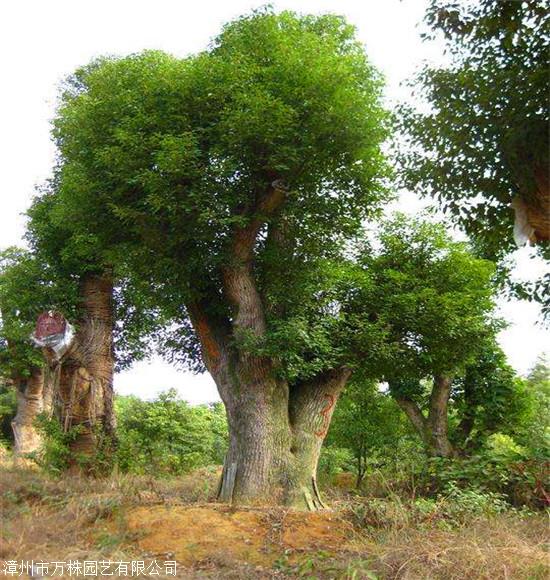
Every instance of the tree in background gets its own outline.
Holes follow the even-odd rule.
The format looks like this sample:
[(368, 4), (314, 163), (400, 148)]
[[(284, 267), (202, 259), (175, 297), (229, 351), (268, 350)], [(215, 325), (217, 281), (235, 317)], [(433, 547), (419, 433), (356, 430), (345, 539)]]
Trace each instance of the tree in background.
[(464, 373), (456, 378), (452, 386), (452, 395), (457, 423), (455, 429), (454, 438), (460, 451), (468, 454), (479, 449), (491, 434), (499, 432), (509, 435), (517, 435), (529, 421), (532, 404), (532, 396), (528, 391), (525, 381), (518, 377), (507, 361), (504, 353), (492, 337), (488, 341), (477, 345), (477, 354), (475, 360), (465, 368)]
[(379, 147), (387, 131), (387, 116), (380, 106), (381, 81), (354, 36), (354, 29), (338, 16), (300, 17), (288, 12), (277, 15), (267, 8), (228, 24), (209, 50), (183, 62), (154, 51), (121, 59), (102, 59), (78, 71), (68, 83), (54, 127), (61, 160), (57, 196), (59, 214), (86, 225), (85, 234), (74, 238), (79, 249), (89, 244), (99, 252), (107, 251), (114, 268), (125, 263), (136, 278), (149, 279), (152, 299), (174, 321), (165, 343), (174, 347), (171, 356), (196, 369), (205, 368), (213, 375), (227, 411), (230, 435), (220, 498), (238, 503), (281, 502), (313, 508), (320, 505), (315, 480), (317, 460), (336, 400), (350, 374), (347, 348), (340, 347), (334, 328), (340, 322), (321, 283), (331, 284), (335, 275), (327, 264), (341, 259), (344, 245), (387, 196), (381, 181), (388, 171)]
[[(404, 107), (401, 126), (406, 138), (406, 147), (402, 154), (402, 175), (406, 186), (421, 194), (435, 197), (443, 210), (453, 217), (477, 243), (486, 257), (501, 258), (513, 250), (513, 207), (516, 214), (516, 238), (528, 238), (539, 245), (539, 253), (547, 258), (550, 235), (549, 142), (548, 104), (550, 51), (547, 31), (550, 13), (547, 0), (530, 0), (519, 2), (488, 0), (470, 3), (432, 0), (426, 15), (426, 21), (432, 32), (427, 38), (443, 37), (450, 57), (450, 65), (442, 68), (425, 67), (415, 80), (415, 86), (430, 107), (425, 113)], [(531, 288), (518, 289), (522, 297), (531, 296), (544, 304), (548, 295), (548, 280), (542, 279)]]
[(9, 248), (0, 254), (0, 376), (12, 384), (17, 394), (17, 412), (12, 422), (14, 437), (14, 451), (17, 457), (39, 450), (41, 438), (35, 424), (36, 417), (43, 411), (51, 412), (53, 395), (51, 382), (45, 377), (43, 356), (31, 343), (30, 336), (34, 329), (37, 316), (41, 311), (63, 307), (65, 311), (70, 312), (74, 304), (74, 289), (70, 281), (56, 280), (49, 267), (27, 251), (16, 248)]
[(173, 389), (159, 395), (155, 401), (143, 401), (135, 397), (117, 397), (116, 402), (118, 424), (119, 446), (117, 452), (119, 467), (125, 471), (162, 475), (178, 475), (199, 467), (223, 463), (223, 455), (227, 446), (227, 429), (224, 410), (219, 404), (208, 406), (204, 405), (192, 406), (178, 398), (177, 393)]
[(442, 226), (399, 216), (383, 225), (377, 244), (366, 246), (359, 259), (369, 281), (352, 299), (351, 310), (362, 316), (366, 324), (374, 320), (387, 331), (383, 351), (369, 353), (365, 363), (378, 378), (388, 382), (391, 394), (406, 414), (424, 442), (428, 453), (449, 457), (454, 452), (448, 437), (448, 407), (453, 380), (476, 355), (479, 345), (493, 335), (498, 324), (493, 319), (495, 291), (492, 282), (494, 268), (492, 264), (473, 255), (466, 244), (452, 241)]
[(538, 357), (536, 362), (526, 378), (527, 390), (534, 399), (529, 420), (525, 422), (523, 429), (518, 439), (522, 444), (530, 449), (533, 456), (540, 460), (545, 461), (547, 465), (550, 457), (550, 367), (548, 363), (548, 355), (543, 354)]
[[(108, 448), (116, 445), (116, 423), (114, 411), (113, 377), (115, 368), (122, 369), (149, 354), (151, 335), (156, 324), (162, 323), (158, 312), (144, 298), (143, 288), (147, 285), (147, 281), (129, 278), (123, 264), (114, 267), (116, 251), (122, 251), (112, 225), (101, 248), (90, 226), (91, 221), (105, 220), (104, 211), (92, 216), (84, 214), (89, 210), (83, 199), (72, 200), (75, 205), (71, 207), (63, 194), (63, 187), (71, 187), (63, 179), (63, 165), (56, 168), (54, 177), (34, 200), (28, 213), (30, 218), (27, 235), (35, 259), (47, 264), (52, 278), (70, 281), (75, 291), (71, 308), (59, 308), (65, 319), (75, 327), (75, 336), (69, 349), (60, 357), (50, 348), (42, 349), (47, 361), (48, 372), (55, 379), (53, 387), (59, 404), (56, 413), (65, 431), (72, 430), (74, 435), (70, 441), (69, 466), (78, 470), (91, 468), (97, 454), (109, 455)], [(108, 465), (104, 461), (102, 470)]]
[(340, 400), (333, 417), (329, 433), (326, 441), (327, 445), (350, 449), (355, 460), (356, 488), (360, 487), (370, 467), (383, 464), (389, 456), (393, 455), (400, 439), (407, 433), (407, 426), (404, 422), (399, 408), (389, 394), (379, 391), (379, 385), (374, 381), (361, 382), (355, 377), (347, 387)]

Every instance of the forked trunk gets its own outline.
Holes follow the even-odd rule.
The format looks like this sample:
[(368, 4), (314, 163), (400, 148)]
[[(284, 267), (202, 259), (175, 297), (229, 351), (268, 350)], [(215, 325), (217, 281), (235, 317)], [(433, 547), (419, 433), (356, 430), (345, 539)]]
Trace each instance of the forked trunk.
[(448, 403), (451, 392), (452, 379), (445, 376), (435, 376), (434, 383), (430, 399), (430, 406), (427, 424), (430, 448), (433, 455), (443, 457), (451, 457), (455, 454), (453, 448), (448, 438)]
[(16, 378), (15, 383), (17, 398), (17, 413), (12, 422), (12, 427), (14, 435), (14, 451), (16, 459), (28, 454), (38, 451), (42, 442), (42, 438), (36, 427), (36, 419), (41, 412), (47, 411), (51, 403), (51, 397), (48, 397), (44, 384), (44, 376), (41, 368), (34, 368), (29, 378)]
[[(288, 190), (281, 180), (275, 179), (265, 192), (258, 192), (257, 204), (243, 213), (246, 224), (235, 229), (227, 248), (230, 258), (221, 270), (224, 299), (231, 310), (230, 318), (216, 313), (211, 304), (199, 301), (188, 305), (189, 314), (200, 342), (204, 362), (216, 382), (227, 412), (230, 439), (219, 492), (220, 500), (237, 504), (282, 504), (313, 509), (323, 506), (318, 493), (315, 477), (320, 448), (327, 431), (335, 402), (350, 373), (343, 369), (325, 374), (307, 384), (291, 385), (278, 378), (277, 359), (255, 353), (248, 345), (256, 340), (260, 345), (265, 337), (267, 325), (262, 297), (257, 287), (254, 263), (254, 250), (259, 235), (268, 218), (273, 216), (282, 205)], [(270, 223), (269, 236), (274, 243), (272, 227)]]
[(454, 450), (448, 438), (448, 403), (451, 392), (452, 378), (437, 375), (434, 379), (427, 418), (422, 412), (417, 403), (409, 398), (396, 396), (396, 401), (407, 416), (422, 439), (427, 452), (429, 456), (450, 457), (454, 456)]
[(287, 486), (286, 503), (295, 507), (314, 509), (324, 507), (317, 485), (317, 470), (322, 444), (328, 432), (332, 416), (338, 399), (351, 373), (348, 369), (339, 369), (325, 374), (320, 378), (296, 385), (291, 390), (289, 405), (289, 415), (293, 438), (291, 450), (293, 462)]
[(324, 507), (316, 484), (316, 473), (321, 447), (327, 432), (336, 401), (350, 373), (346, 370), (326, 374), (322, 379), (289, 387), (287, 383), (265, 375), (263, 381), (246, 382), (242, 374), (237, 379), (235, 373), (218, 373), (214, 375), (227, 411), (229, 430), (229, 447), (226, 457), (219, 492), (219, 500), (237, 505), (272, 504), (312, 510)]

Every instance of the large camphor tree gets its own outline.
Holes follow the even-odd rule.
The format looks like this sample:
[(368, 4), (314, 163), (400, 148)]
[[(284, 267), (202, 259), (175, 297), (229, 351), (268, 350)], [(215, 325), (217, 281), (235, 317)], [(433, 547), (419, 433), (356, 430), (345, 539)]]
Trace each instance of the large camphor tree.
[(62, 212), (84, 226), (80, 238), (102, 250), (108, 244), (112, 265), (124, 264), (137, 278), (148, 280), (151, 298), (174, 321), (166, 333), (166, 354), (197, 369), (206, 368), (214, 378), (227, 411), (230, 441), (220, 491), (220, 499), (237, 503), (280, 502), (313, 508), (320, 504), (315, 482), (316, 461), (337, 398), (350, 373), (346, 351), (333, 327), (341, 322), (324, 289), (334, 276), (327, 264), (341, 258), (344, 246), (386, 197), (383, 180), (388, 171), (380, 147), (387, 131), (387, 116), (380, 106), (381, 81), (347, 23), (336, 16), (303, 17), (287, 12), (276, 15), (268, 8), (228, 24), (207, 51), (182, 61), (154, 51), (119, 59), (102, 59), (80, 70), (67, 83), (54, 127), (60, 158), (58, 201)]
[[(449, 59), (447, 67), (426, 66), (415, 79), (415, 93), (426, 102), (422, 108), (403, 107), (400, 124), (407, 144), (402, 150), (402, 175), (406, 186), (422, 195), (432, 195), (440, 205), (470, 236), (487, 257), (500, 259), (514, 249), (513, 228), (518, 243), (530, 242), (537, 245), (537, 252), (547, 259), (550, 236), (549, 124), (548, 111), (550, 48), (548, 29), (550, 21), (550, 6), (547, 0), (508, 1), (504, 0), (480, 0), (476, 2), (457, 2), (446, 0), (432, 0), (427, 11), (428, 41), (437, 38), (443, 40)], [(547, 304), (548, 280), (541, 279), (538, 283), (516, 287), (522, 297), (530, 297)]]

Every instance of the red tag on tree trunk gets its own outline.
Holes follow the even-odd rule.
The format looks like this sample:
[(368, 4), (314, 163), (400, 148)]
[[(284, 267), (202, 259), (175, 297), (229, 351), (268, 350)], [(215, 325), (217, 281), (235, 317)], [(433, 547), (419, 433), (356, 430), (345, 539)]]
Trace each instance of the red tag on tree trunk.
[(34, 335), (37, 339), (41, 339), (58, 334), (64, 334), (66, 327), (66, 321), (64, 317), (60, 312), (48, 311), (39, 315), (37, 321)]

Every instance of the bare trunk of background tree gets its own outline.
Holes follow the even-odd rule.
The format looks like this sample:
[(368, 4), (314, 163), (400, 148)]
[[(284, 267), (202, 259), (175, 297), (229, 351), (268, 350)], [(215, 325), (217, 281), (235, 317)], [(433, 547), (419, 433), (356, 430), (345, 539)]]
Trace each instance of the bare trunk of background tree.
[(452, 378), (437, 375), (434, 379), (427, 418), (422, 412), (417, 403), (410, 399), (403, 397), (396, 397), (396, 401), (407, 416), (422, 439), (428, 454), (432, 456), (449, 457), (454, 456), (454, 450), (448, 438), (448, 403), (451, 392)]
[(70, 444), (70, 467), (72, 471), (88, 470), (99, 451), (103, 451), (107, 458), (111, 453), (116, 434), (116, 422), (114, 413), (113, 378), (114, 371), (113, 338), (114, 315), (113, 308), (113, 284), (110, 275), (86, 275), (81, 284), (81, 304), (83, 314), (73, 344), (59, 362), (51, 356), (47, 356), (56, 385), (56, 410), (65, 431), (75, 428), (75, 437)]
[(29, 378), (18, 378), (14, 381), (16, 389), (17, 401), (17, 413), (12, 422), (12, 427), (14, 435), (14, 450), (16, 458), (38, 451), (42, 442), (42, 438), (36, 427), (35, 422), (40, 412), (47, 411), (51, 403), (51, 397), (49, 397), (45, 388), (42, 368), (34, 368)]
[(453, 448), (448, 438), (448, 403), (451, 392), (452, 379), (444, 376), (435, 376), (430, 401), (429, 413), (427, 422), (428, 430), (431, 440), (431, 447), (434, 455), (444, 457), (451, 457), (454, 453)]

